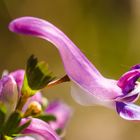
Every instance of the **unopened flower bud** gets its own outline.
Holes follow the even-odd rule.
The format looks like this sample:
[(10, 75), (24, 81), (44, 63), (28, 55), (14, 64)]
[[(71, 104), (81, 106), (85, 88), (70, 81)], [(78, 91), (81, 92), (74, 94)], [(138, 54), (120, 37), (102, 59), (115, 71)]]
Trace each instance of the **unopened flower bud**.
[(18, 98), (18, 93), (17, 86), (16, 82), (12, 76), (4, 76), (0, 81), (0, 101), (6, 106), (7, 112), (7, 116), (15, 110), (17, 104)]
[(40, 103), (39, 103), (36, 101), (32, 101), (29, 105), (24, 115), (24, 117), (31, 116), (35, 116), (39, 115), (42, 111), (42, 107), (41, 107)]

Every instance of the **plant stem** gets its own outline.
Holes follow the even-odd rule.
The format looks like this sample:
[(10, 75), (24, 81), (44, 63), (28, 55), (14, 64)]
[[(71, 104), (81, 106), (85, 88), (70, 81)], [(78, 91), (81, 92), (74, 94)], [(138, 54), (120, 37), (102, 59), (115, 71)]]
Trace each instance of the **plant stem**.
[(17, 105), (16, 109), (17, 111), (21, 111), (24, 105), (29, 97), (28, 94), (23, 94), (20, 98)]
[(46, 87), (52, 87), (61, 83), (70, 81), (69, 77), (66, 75), (61, 78), (56, 80), (49, 83)]

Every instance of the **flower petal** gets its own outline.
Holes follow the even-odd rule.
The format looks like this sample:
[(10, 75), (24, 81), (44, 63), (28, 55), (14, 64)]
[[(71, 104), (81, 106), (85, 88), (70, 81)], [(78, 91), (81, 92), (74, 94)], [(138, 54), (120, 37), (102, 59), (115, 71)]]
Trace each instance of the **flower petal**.
[[(83, 88), (73, 82), (72, 81), (71, 92), (72, 97), (76, 100), (75, 101), (81, 105), (87, 106), (96, 105), (100, 105), (105, 106), (109, 108), (114, 108), (114, 101), (112, 100), (103, 100), (100, 98), (95, 97), (97, 96), (92, 96), (89, 92), (82, 89)], [(104, 92), (103, 93), (105, 92), (103, 88), (103, 91), (100, 87), (100, 91)]]
[(129, 104), (121, 102), (116, 102), (116, 109), (119, 115), (123, 118), (127, 120), (132, 120), (137, 121), (135, 120), (140, 120), (140, 107), (136, 105), (129, 103)]
[(29, 134), (25, 135), (27, 134), (23, 134), (20, 136), (13, 139), (16, 140), (49, 140), (37, 134)]
[(127, 102), (131, 102), (131, 103), (136, 101), (139, 97), (139, 94), (135, 94), (131, 96), (126, 97), (128, 96), (125, 97), (124, 95), (124, 98), (121, 98), (121, 101)]
[[(38, 135), (44, 138), (44, 140), (60, 140), (59, 136), (58, 136), (52, 128), (45, 122), (39, 119), (33, 118), (32, 119), (31, 123), (23, 132), (23, 134), (25, 134)], [(27, 119), (22, 119), (22, 124), (23, 124), (27, 121), (29, 120)]]
[(132, 66), (130, 70), (139, 69), (140, 69), (140, 64), (135, 64), (137, 65)]
[[(44, 20), (32, 17), (24, 17), (16, 19), (10, 23), (9, 28), (11, 31), (24, 34), (31, 35), (42, 38), (49, 41), (56, 46), (62, 58), (67, 75), (69, 76), (71, 80), (73, 80), (76, 84), (80, 85), (83, 89), (84, 90), (88, 91), (88, 92), (92, 97), (95, 96), (104, 100), (108, 100), (116, 98), (118, 95), (122, 95), (121, 91), (117, 85), (112, 84), (112, 80), (105, 79), (99, 72), (84, 55), (66, 35), (53, 25), (50, 23)], [(100, 88), (102, 89), (100, 92)], [(102, 92), (103, 90), (104, 88), (104, 92)], [(115, 89), (115, 90), (112, 89), (116, 88)]]
[(123, 76), (119, 79), (117, 85), (118, 83), (118, 85), (122, 90), (122, 91), (125, 95), (132, 91), (135, 87), (136, 86), (136, 82), (140, 76), (140, 70), (136, 69), (129, 71), (122, 75)]
[(57, 100), (53, 101), (48, 105), (48, 106), (45, 111), (47, 114), (51, 114), (55, 116), (56, 117), (56, 121), (54, 121), (49, 123), (51, 127), (55, 130), (60, 129), (64, 129), (69, 121), (69, 120), (72, 115), (72, 110), (69, 106), (62, 102)]
[(17, 85), (13, 77), (9, 75), (10, 76), (4, 76), (0, 81), (0, 101), (6, 105), (7, 109), (7, 115), (8, 115), (13, 111), (15, 110), (17, 104), (18, 98), (18, 94)]
[(16, 70), (16, 71), (10, 73), (10, 75), (12, 75), (16, 82), (18, 87), (19, 91), (21, 90), (24, 78), (25, 71), (21, 69), (20, 70)]

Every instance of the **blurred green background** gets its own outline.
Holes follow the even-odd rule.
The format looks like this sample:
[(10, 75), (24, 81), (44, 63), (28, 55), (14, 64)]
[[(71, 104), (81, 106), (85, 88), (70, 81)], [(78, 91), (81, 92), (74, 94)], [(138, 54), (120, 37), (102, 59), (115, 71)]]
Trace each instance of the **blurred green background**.
[[(8, 30), (8, 24), (12, 19), (23, 16), (33, 16), (45, 19), (53, 23), (68, 35), (71, 39), (86, 55), (100, 71), (106, 77), (117, 79), (133, 65), (140, 62), (140, 57), (139, 53), (140, 49), (140, 0), (20, 0), (0, 0), (0, 68), (1, 74), (4, 69), (11, 71), (20, 68), (24, 68), (27, 59), (31, 54), (35, 54), (40, 60), (44, 60), (48, 62), (52, 71), (59, 77), (65, 75), (64, 69), (57, 51), (53, 45), (43, 40), (31, 37), (23, 36), (12, 33)], [(70, 94), (70, 83), (66, 83), (52, 88), (47, 89), (43, 91), (44, 93), (49, 99), (58, 98), (63, 100), (73, 107), (74, 111), (74, 115), (67, 129), (67, 134), (65, 140), (133, 140), (140, 140), (140, 123), (137, 123), (126, 121), (120, 118), (115, 111), (99, 106), (85, 107), (78, 105), (72, 98)]]

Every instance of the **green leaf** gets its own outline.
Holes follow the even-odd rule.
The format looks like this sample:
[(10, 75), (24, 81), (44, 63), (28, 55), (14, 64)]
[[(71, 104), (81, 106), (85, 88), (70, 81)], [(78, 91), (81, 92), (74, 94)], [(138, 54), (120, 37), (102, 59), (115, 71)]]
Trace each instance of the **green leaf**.
[(8, 136), (4, 136), (4, 140), (15, 140), (13, 138)]
[(45, 115), (41, 115), (36, 118), (38, 118), (46, 122), (55, 121), (56, 121), (56, 117), (53, 115), (43, 114)]
[(22, 85), (21, 93), (25, 95), (30, 96), (34, 95), (38, 90), (35, 90), (31, 89), (28, 83), (27, 76), (25, 72), (24, 78), (23, 87)]
[(30, 95), (33, 95), (36, 91), (41, 89), (48, 85), (51, 81), (55, 79), (55, 78), (56, 77), (52, 76), (52, 72), (49, 71), (48, 66), (44, 61), (38, 62), (37, 57), (36, 59), (33, 55), (28, 59), (27, 64), (26, 73), (24, 78), (24, 82), (23, 86), (22, 91), (23, 94), (29, 92), (30, 92)]
[(6, 113), (5, 115), (0, 109), (0, 133), (1, 135), (2, 131), (4, 125)]
[(22, 125), (17, 128), (14, 133), (14, 134), (18, 134), (19, 133), (29, 126), (31, 122), (31, 120), (28, 121)]
[(12, 116), (10, 116), (5, 124), (4, 128), (3, 129), (3, 133), (9, 136), (12, 136), (10, 135), (14, 134), (15, 129), (19, 126), (21, 120), (21, 116), (19, 112), (15, 112), (10, 115)]
[(0, 112), (0, 134), (1, 134), (4, 126), (6, 114), (6, 109), (4, 105), (2, 104), (0, 104), (1, 105)]
[(27, 63), (27, 69), (26, 71), (28, 83), (31, 88), (31, 89), (36, 90), (42, 89), (44, 87), (50, 82), (55, 79), (54, 78), (52, 75), (52, 72), (49, 71), (48, 66), (44, 61), (38, 62), (37, 58), (36, 58), (32, 55), (29, 59)]

